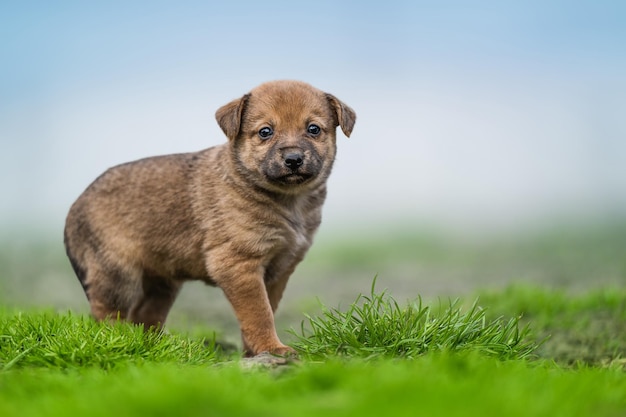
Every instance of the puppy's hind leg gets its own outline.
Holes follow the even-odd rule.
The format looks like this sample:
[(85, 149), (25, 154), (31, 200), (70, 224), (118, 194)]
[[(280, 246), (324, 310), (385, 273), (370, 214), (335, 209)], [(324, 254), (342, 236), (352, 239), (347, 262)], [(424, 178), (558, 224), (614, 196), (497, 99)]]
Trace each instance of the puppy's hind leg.
[(129, 312), (134, 300), (139, 296), (139, 291), (138, 284), (131, 278), (126, 276), (120, 272), (101, 267), (96, 264), (91, 264), (86, 270), (85, 278), (83, 284), (85, 292), (90, 304), (92, 316), (98, 321), (107, 320), (128, 319)]
[(142, 287), (140, 296), (135, 300), (129, 312), (128, 319), (134, 323), (143, 325), (145, 329), (160, 329), (164, 324), (168, 314), (182, 286), (182, 282), (150, 275), (145, 273), (141, 280)]

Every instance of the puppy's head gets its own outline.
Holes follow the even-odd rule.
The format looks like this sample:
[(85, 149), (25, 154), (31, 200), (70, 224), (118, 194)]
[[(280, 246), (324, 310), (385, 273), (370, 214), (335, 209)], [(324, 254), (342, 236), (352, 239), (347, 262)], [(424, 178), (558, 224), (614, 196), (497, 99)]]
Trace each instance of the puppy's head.
[(282, 193), (293, 194), (312, 188), (324, 182), (330, 173), (336, 153), (336, 127), (340, 126), (346, 136), (350, 136), (356, 119), (354, 111), (332, 95), (323, 92), (305, 83), (294, 81), (275, 81), (260, 85), (248, 94), (225, 105), (216, 111), (217, 121), (229, 140), (237, 170), (250, 181), (263, 188)]

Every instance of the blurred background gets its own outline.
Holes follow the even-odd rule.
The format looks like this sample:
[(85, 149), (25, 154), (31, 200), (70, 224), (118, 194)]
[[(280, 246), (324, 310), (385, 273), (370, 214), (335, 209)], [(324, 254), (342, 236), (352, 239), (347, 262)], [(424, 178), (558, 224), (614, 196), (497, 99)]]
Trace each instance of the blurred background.
[[(367, 292), (375, 275), (379, 286), (405, 298), (453, 296), (513, 284), (535, 284), (578, 290), (600, 286), (624, 286), (626, 277), (626, 3), (616, 1), (432, 2), (414, 1), (319, 1), (313, 2), (275, 1), (204, 2), (125, 1), (3, 2), (0, 6), (0, 187), (0, 302), (8, 306), (87, 310), (86, 301), (65, 257), (62, 242), (63, 218), (74, 199), (107, 167), (146, 156), (199, 150), (225, 141), (214, 118), (215, 109), (267, 80), (298, 79), (330, 92), (354, 108), (359, 118), (350, 140), (338, 134), (338, 158), (330, 182), (324, 220), (313, 249), (291, 280), (279, 318), (285, 326), (320, 300), (332, 305), (352, 301), (359, 292)], [(235, 322), (220, 292), (190, 283), (171, 314), (175, 323), (208, 323), (219, 328), (231, 328)]]

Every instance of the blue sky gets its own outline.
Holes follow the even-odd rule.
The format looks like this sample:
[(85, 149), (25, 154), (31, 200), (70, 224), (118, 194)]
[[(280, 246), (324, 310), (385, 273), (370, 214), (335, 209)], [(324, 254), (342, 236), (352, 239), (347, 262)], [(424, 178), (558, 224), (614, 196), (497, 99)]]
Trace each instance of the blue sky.
[(516, 224), (563, 216), (601, 216), (626, 209), (626, 3), (617, 1), (423, 2), (290, 1), (262, 2), (56, 2), (23, 1), (0, 5), (0, 175), (4, 199), (0, 202), (0, 226), (41, 225), (60, 231), (69, 204), (106, 167), (144, 156), (198, 150), (225, 141), (213, 118), (215, 109), (264, 81), (283, 78), (301, 79), (338, 96), (358, 112), (357, 126), (350, 140), (340, 136), (338, 161), (331, 180), (326, 220), (332, 224), (360, 223), (407, 217), (423, 223), (456, 227)]

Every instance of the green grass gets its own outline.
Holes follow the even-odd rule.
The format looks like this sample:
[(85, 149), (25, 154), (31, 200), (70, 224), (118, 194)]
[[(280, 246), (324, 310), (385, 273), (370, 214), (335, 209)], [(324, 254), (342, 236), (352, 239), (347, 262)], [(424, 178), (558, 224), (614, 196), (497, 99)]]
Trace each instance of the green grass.
[(94, 416), (251, 416), (304, 416), (308, 415), (347, 416), (389, 415), (398, 416), (432, 415), (461, 416), (606, 416), (622, 415), (626, 409), (626, 378), (623, 372), (615, 369), (583, 369), (575, 371), (543, 366), (534, 366), (522, 361), (498, 361), (475, 355), (425, 355), (418, 360), (402, 361), (379, 360), (366, 362), (359, 360), (309, 363), (278, 373), (257, 370), (245, 371), (233, 363), (221, 366), (154, 364), (117, 368), (108, 372), (93, 367), (82, 371), (59, 372), (48, 369), (33, 369), (0, 373), (0, 414), (6, 417), (87, 415)]
[[(51, 243), (9, 239), (0, 244), (0, 320), (0, 417), (89, 415), (220, 416), (392, 415), (499, 416), (626, 416), (626, 221), (618, 224), (585, 229), (557, 229), (535, 236), (469, 242), (403, 232), (388, 237), (318, 242), (290, 286), (278, 318), (280, 335), (301, 351), (301, 362), (272, 369), (249, 369), (240, 365), (238, 356), (215, 352), (210, 324), (231, 340), (237, 340), (237, 331), (218, 321), (231, 314), (226, 304), (218, 305), (219, 292), (209, 289), (186, 294), (175, 307), (168, 334), (145, 333), (139, 328), (122, 323), (99, 324), (80, 314), (41, 311), (39, 306), (83, 312), (89, 307), (65, 257), (59, 237)], [(389, 288), (389, 292), (371, 291), (350, 303), (368, 279), (379, 272), (378, 286)], [(316, 306), (315, 295), (328, 305), (341, 307)], [(174, 316), (190, 317), (188, 325)], [(449, 293), (462, 299), (447, 302)], [(296, 328), (290, 336), (281, 329)]]
[(108, 369), (127, 364), (138, 364), (146, 362), (161, 363), (167, 362), (183, 364), (207, 364), (215, 362), (214, 343), (201, 340), (190, 340), (181, 336), (161, 334), (154, 332), (144, 332), (142, 328), (125, 323), (99, 323), (89, 318), (68, 313), (64, 315), (49, 313), (25, 313), (9, 314), (5, 313), (0, 316), (0, 371), (6, 371), (13, 368), (45, 367), (59, 369), (90, 367)]
[[(537, 341), (527, 329), (544, 334), (552, 329), (577, 329), (579, 337), (600, 337), (595, 327), (582, 328), (572, 321), (559, 322), (562, 313), (583, 322), (600, 310), (612, 318), (607, 326), (623, 325), (626, 291), (612, 290), (577, 296), (534, 288), (511, 288), (502, 293), (483, 293), (479, 304), (491, 307), (485, 310), (476, 303), (450, 303), (441, 308), (415, 303), (401, 305), (384, 292), (377, 292), (373, 290), (345, 309), (323, 307), (320, 316), (309, 316), (295, 345), (303, 352), (301, 361), (288, 366), (271, 369), (241, 367), (237, 355), (230, 357), (215, 352), (214, 345), (179, 334), (145, 333), (138, 327), (122, 323), (97, 323), (83, 316), (42, 312), (0, 312), (0, 414), (4, 417), (22, 416), (113, 415), (117, 417), (143, 415), (166, 416), (272, 416), (317, 415), (340, 416), (386, 415), (403, 416), (428, 415), (465, 416), (614, 416), (626, 414), (626, 350), (613, 349), (609, 361), (558, 362), (555, 357), (530, 355)], [(529, 320), (527, 327), (517, 318), (522, 311)], [(539, 349), (552, 344), (549, 338)]]
[(502, 359), (525, 358), (537, 348), (536, 344), (529, 340), (529, 326), (520, 328), (518, 317), (506, 320), (501, 317), (491, 320), (486, 319), (485, 310), (475, 302), (465, 312), (459, 305), (459, 300), (449, 302), (446, 308), (433, 309), (423, 304), (421, 299), (401, 308), (396, 300), (385, 292), (375, 293), (375, 279), (369, 296), (359, 295), (346, 311), (322, 306), (322, 317), (307, 316), (308, 327), (303, 320), (300, 333), (292, 332), (297, 338), (294, 347), (301, 353), (311, 358), (342, 356), (357, 357), (395, 357), (414, 358), (429, 352), (453, 352), (476, 351)]

